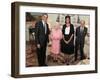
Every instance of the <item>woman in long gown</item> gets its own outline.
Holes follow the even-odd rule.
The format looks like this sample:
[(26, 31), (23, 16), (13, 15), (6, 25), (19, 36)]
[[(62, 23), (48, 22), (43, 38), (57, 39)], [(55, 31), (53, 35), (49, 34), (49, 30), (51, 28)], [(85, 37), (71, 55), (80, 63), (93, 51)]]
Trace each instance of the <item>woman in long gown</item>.
[(51, 41), (51, 52), (53, 56), (53, 60), (56, 61), (57, 61), (58, 57), (58, 56), (60, 53), (60, 49), (61, 45), (60, 47), (60, 41), (62, 38), (62, 32), (60, 26), (60, 25), (57, 21), (56, 23), (53, 29), (52, 29), (50, 37)]
[(65, 19), (65, 24), (64, 24), (62, 29), (63, 39), (61, 41), (61, 52), (64, 53), (65, 57), (66, 64), (69, 65), (70, 55), (74, 53), (74, 27), (72, 23), (71, 25), (70, 16), (66, 16)]

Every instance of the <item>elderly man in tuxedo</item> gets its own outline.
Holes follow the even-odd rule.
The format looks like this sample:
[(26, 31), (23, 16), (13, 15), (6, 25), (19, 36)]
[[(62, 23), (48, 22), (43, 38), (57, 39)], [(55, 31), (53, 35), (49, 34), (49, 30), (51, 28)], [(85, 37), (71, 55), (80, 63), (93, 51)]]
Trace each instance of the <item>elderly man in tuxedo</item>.
[(77, 60), (78, 52), (78, 48), (80, 51), (80, 60), (83, 60), (85, 58), (84, 53), (84, 49), (85, 39), (87, 32), (87, 28), (85, 26), (85, 21), (83, 20), (80, 21), (80, 26), (76, 28), (76, 34), (75, 47), (75, 62)]
[(44, 13), (42, 15), (42, 19), (36, 23), (36, 42), (37, 50), (37, 54), (39, 66), (47, 66), (46, 61), (46, 50), (47, 44), (49, 41), (49, 32), (50, 34), (48, 23), (47, 25), (48, 14)]

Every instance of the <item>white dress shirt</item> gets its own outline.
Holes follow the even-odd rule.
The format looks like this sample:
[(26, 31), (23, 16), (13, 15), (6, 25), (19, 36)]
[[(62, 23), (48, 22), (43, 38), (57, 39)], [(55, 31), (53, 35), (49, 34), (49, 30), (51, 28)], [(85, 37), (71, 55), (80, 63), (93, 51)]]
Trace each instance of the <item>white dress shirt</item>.
[(43, 26), (45, 30), (45, 35), (47, 31), (47, 26), (45, 22), (42, 20)]
[(65, 33), (67, 36), (70, 32), (70, 26), (69, 26), (65, 28)]

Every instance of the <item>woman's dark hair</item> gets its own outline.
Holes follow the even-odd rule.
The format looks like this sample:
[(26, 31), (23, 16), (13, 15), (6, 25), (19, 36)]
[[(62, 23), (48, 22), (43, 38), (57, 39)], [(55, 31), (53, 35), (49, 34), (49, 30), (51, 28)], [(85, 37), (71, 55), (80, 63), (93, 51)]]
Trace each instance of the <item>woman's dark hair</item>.
[(65, 17), (65, 22), (66, 24), (66, 20), (68, 17), (70, 21), (68, 22), (71, 23), (71, 20), (69, 15), (68, 15), (66, 16)]

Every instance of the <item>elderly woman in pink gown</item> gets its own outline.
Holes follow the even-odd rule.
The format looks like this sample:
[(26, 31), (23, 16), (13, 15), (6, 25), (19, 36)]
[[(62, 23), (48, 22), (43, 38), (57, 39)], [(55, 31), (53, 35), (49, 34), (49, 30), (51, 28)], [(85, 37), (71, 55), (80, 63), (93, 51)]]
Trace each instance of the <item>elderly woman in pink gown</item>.
[(57, 61), (58, 56), (60, 53), (60, 41), (62, 38), (62, 32), (60, 26), (60, 25), (57, 21), (54, 27), (51, 31), (50, 40), (51, 38), (51, 52), (53, 56), (53, 60), (56, 61)]

